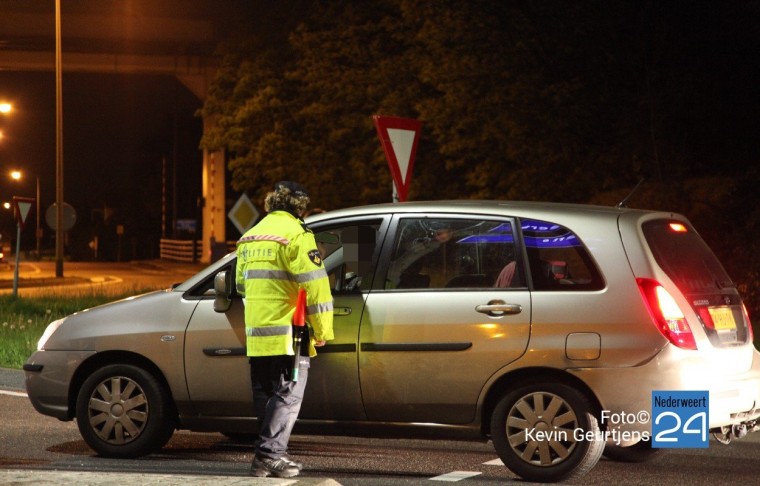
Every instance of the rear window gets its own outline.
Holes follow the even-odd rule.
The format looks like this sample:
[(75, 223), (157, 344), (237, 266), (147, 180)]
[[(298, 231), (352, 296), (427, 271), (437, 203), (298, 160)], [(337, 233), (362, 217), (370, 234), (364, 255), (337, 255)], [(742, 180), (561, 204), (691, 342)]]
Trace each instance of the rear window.
[(700, 293), (710, 293), (735, 286), (718, 260), (708, 246), (691, 226), (680, 221), (666, 220), (653, 220), (643, 224), (642, 228), (647, 242), (658, 264), (674, 282), (682, 292), (691, 294)]
[(524, 242), (529, 261), (532, 280), (534, 289), (554, 291), (559, 290), (599, 290), (604, 288), (604, 282), (598, 269), (585, 246), (577, 235), (568, 228), (551, 222), (529, 219), (523, 219), (521, 225)]

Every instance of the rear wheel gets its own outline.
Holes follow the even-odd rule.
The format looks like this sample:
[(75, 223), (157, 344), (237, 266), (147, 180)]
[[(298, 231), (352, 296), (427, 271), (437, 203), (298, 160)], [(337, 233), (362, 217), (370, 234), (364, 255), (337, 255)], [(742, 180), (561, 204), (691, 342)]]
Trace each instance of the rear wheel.
[(601, 438), (598, 423), (592, 412), (592, 405), (583, 394), (566, 385), (558, 383), (524, 384), (505, 394), (495, 407), (491, 422), (491, 433), (494, 446), (502, 461), (510, 470), (526, 480), (540, 482), (553, 482), (578, 478), (589, 472), (598, 461), (604, 449), (605, 442)]
[(168, 393), (160, 382), (150, 373), (144, 369), (136, 366), (119, 364), (106, 366), (97, 370), (85, 380), (78, 395), (76, 412), (78, 428), (86, 443), (99, 454), (103, 456), (123, 458), (132, 458), (148, 454), (164, 446), (171, 436), (177, 424), (176, 414)]

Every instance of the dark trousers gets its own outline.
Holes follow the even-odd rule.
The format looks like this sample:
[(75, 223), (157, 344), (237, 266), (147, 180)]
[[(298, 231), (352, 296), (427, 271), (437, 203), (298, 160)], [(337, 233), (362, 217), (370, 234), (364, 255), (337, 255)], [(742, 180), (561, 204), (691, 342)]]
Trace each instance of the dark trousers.
[(259, 440), (256, 445), (256, 454), (263, 457), (278, 459), (286, 454), (289, 439), (300, 410), (307, 380), (310, 363), (310, 358), (302, 356), (299, 361), (298, 382), (291, 381), (291, 372), (293, 364), (293, 356), (269, 356), (267, 357), (253, 357), (249, 358), (255, 410), (259, 421)]

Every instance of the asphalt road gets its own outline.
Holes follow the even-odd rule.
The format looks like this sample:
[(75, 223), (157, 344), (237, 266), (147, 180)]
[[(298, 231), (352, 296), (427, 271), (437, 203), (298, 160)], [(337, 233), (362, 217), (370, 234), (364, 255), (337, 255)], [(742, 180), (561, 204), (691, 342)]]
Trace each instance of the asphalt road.
[[(81, 439), (75, 422), (63, 422), (38, 414), (26, 398), (22, 371), (0, 369), (0, 484), (111, 484), (115, 483), (208, 484), (293, 484), (288, 481), (270, 479), (253, 482), (247, 476), (251, 455), (251, 445), (232, 441), (219, 434), (178, 431), (164, 449), (157, 453), (137, 460), (115, 460), (96, 456)], [(297, 484), (312, 485), (341, 484), (346, 486), (429, 485), (431, 481), (455, 482), (469, 486), (480, 486), (509, 483), (524, 484), (500, 464), (491, 444), (484, 440), (441, 438), (340, 434), (340, 426), (335, 425), (318, 433), (305, 433), (299, 428), (290, 443), (292, 456), (307, 465)], [(625, 484), (636, 485), (664, 484), (685, 485), (757, 484), (760, 476), (760, 432), (725, 447), (713, 441), (708, 449), (677, 449), (664, 451), (654, 460), (644, 464), (621, 464), (604, 459), (580, 482), (591, 485)], [(202, 267), (158, 262), (66, 264), (65, 275), (74, 286), (101, 286), (116, 289), (168, 287), (187, 278)], [(22, 281), (21, 292), (49, 292), (50, 288), (37, 285), (43, 279), (54, 277), (53, 263), (29, 263), (20, 268)], [(0, 267), (0, 291), (8, 273)]]
[[(128, 482), (137, 473), (202, 478), (245, 479), (251, 458), (251, 445), (230, 441), (221, 434), (178, 432), (161, 452), (136, 460), (118, 460), (98, 457), (88, 448), (79, 435), (75, 422), (63, 422), (36, 414), (25, 395), (20, 371), (0, 369), (0, 483), (3, 470), (52, 471), (63, 472), (88, 471), (111, 475), (119, 482)], [(329, 484), (382, 486), (399, 484), (430, 485), (432, 481), (456, 482), (469, 486), (480, 486), (509, 483), (524, 484), (499, 463), (490, 443), (480, 440), (344, 436), (340, 435), (309, 435), (297, 433), (291, 439), (291, 454), (306, 465), (298, 484)], [(760, 434), (756, 434), (725, 447), (713, 442), (709, 449), (684, 449), (664, 451), (657, 459), (645, 464), (621, 464), (604, 459), (583, 479), (582, 484), (597, 485), (619, 484), (642, 485), (661, 484), (684, 485), (756, 484), (760, 475)], [(158, 481), (162, 484), (177, 484), (166, 480)]]

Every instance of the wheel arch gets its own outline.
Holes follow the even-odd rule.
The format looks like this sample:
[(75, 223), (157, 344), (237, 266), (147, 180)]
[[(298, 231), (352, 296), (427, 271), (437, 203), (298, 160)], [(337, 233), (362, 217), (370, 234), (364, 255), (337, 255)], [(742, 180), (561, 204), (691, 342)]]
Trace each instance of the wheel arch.
[(575, 376), (565, 371), (552, 368), (533, 367), (515, 370), (505, 374), (496, 380), (489, 389), (482, 404), (480, 425), (481, 433), (485, 436), (490, 436), (490, 426), (492, 415), (497, 403), (504, 394), (510, 390), (523, 384), (543, 381), (564, 384), (572, 387), (583, 393), (591, 402), (593, 406), (593, 413), (601, 425), (601, 405), (597, 396), (586, 383)]
[(172, 407), (172, 412), (177, 416), (177, 410), (171, 388), (164, 374), (156, 364), (144, 356), (130, 351), (118, 351), (114, 350), (97, 353), (86, 360), (78, 367), (71, 380), (68, 396), (68, 414), (71, 420), (76, 417), (76, 408), (77, 398), (81, 388), (87, 378), (96, 370), (105, 366), (116, 364), (131, 365), (139, 367), (145, 370), (154, 376), (161, 384), (165, 389), (169, 396), (169, 402)]

